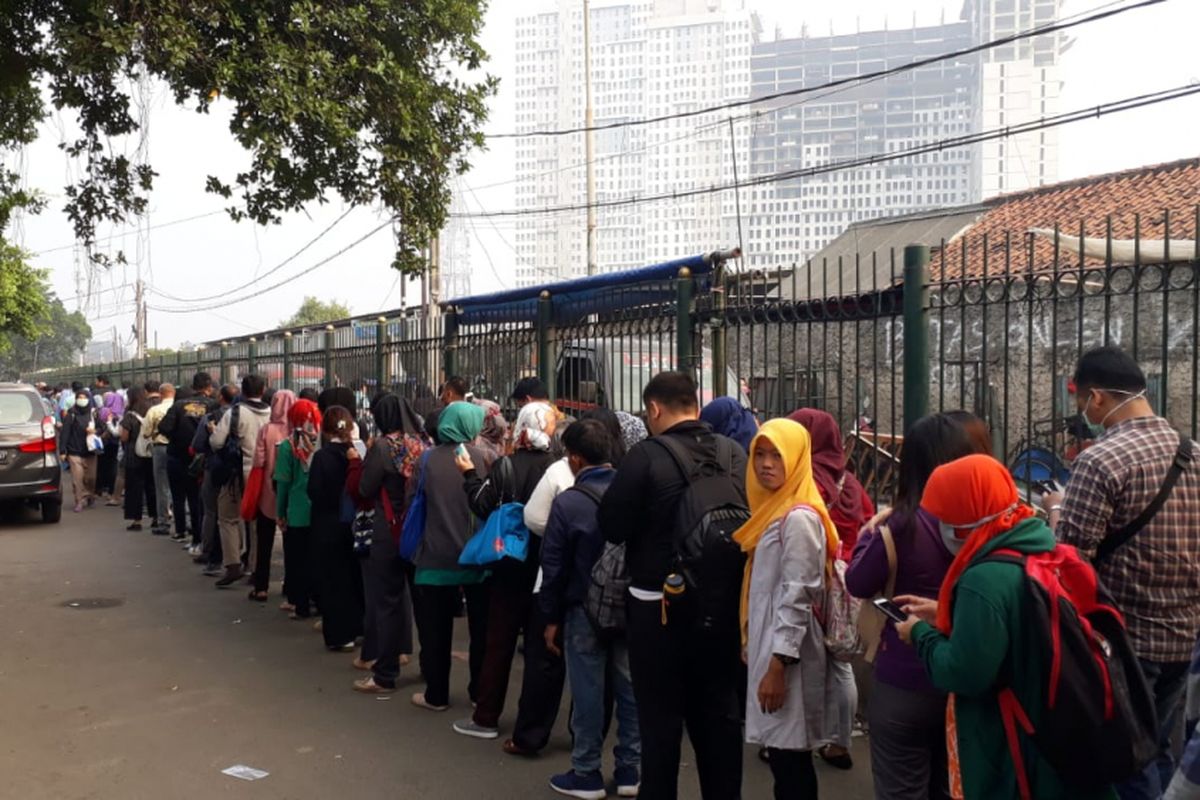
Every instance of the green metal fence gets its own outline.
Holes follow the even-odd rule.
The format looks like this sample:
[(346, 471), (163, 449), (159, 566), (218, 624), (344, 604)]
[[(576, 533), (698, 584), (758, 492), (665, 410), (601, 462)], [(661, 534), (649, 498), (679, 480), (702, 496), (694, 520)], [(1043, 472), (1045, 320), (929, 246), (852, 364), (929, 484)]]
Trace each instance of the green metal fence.
[(595, 404), (639, 412), (641, 387), (654, 372), (677, 367), (693, 370), (705, 400), (724, 393), (742, 398), (766, 419), (806, 406), (828, 409), (844, 428), (858, 472), (886, 484), (906, 425), (929, 411), (963, 408), (983, 417), (992, 427), (995, 453), (1011, 465), (1032, 467), (1032, 451), (1052, 469), (1072, 456), (1074, 403), (1066, 385), (1075, 360), (1090, 346), (1115, 343), (1132, 353), (1149, 376), (1151, 403), (1180, 429), (1197, 436), (1200, 371), (1200, 239), (1195, 236), (1200, 211), (1180, 225), (1167, 212), (1157, 219), (1153, 244), (1135, 236), (1133, 257), (1123, 254), (1108, 225), (1098, 255), (1084, 225), (1071, 226), (1072, 239), (1021, 233), (995, 237), (966, 235), (925, 246), (866, 251), (774, 270), (740, 271), (733, 260), (711, 259), (699, 275), (684, 267), (669, 278), (615, 285), (578, 302), (558, 284), (514, 308), (471, 311), (464, 303), (435, 310), (413, 309), (342, 321), (322, 329), (273, 330), (166, 357), (38, 373), (27, 378), (61, 384), (106, 373), (117, 383), (155, 379), (183, 383), (201, 369), (228, 383), (256, 370), (276, 386), (356, 385), (369, 395), (382, 389), (401, 392), (424, 413), (436, 405), (437, 388), (448, 373), (466, 377), (474, 392), (512, 410), (508, 398), (516, 381), (531, 374), (543, 378), (558, 405), (573, 412)]

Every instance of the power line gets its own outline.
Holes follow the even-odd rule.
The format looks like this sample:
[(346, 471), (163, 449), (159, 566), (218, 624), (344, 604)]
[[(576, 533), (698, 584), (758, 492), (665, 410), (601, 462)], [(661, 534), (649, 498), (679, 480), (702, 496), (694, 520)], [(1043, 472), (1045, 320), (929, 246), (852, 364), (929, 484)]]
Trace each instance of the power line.
[[(222, 209), (160, 223), (147, 227), (146, 231), (161, 229), (214, 216), (225, 214), (226, 210)], [(33, 254), (38, 256), (72, 249), (80, 245), (79, 241), (68, 245), (56, 246), (56, 247), (35, 251)], [(109, 234), (109, 242), (112, 239), (115, 234)]]
[(1098, 12), (1076, 20), (1052, 22), (1042, 27), (1020, 32), (998, 39), (877, 71), (833, 80), (814, 86), (782, 91), (693, 110), (635, 120), (628, 120), (597, 125), (560, 129), (513, 132), (486, 135), (490, 139), (506, 139), (538, 137), (553, 137), (625, 127), (638, 127), (678, 119), (683, 119), (766, 102), (781, 98), (807, 94), (820, 90), (855, 83), (860, 81), (887, 77), (947, 60), (978, 53), (1033, 37), (1061, 31), (1142, 8), (1162, 3), (1167, 0), (1142, 0), (1134, 5)]
[(225, 297), (250, 287), (278, 271), (301, 255), (321, 239), (350, 214), (355, 207), (351, 206), (316, 236), (279, 264), (244, 284), (214, 295), (198, 297), (178, 297), (154, 288), (154, 293), (166, 299), (178, 302), (205, 302)]
[(176, 308), (153, 306), (146, 306), (151, 310), (163, 313), (178, 314), (186, 314), (214, 310), (241, 303), (267, 293), (281, 287), (294, 280), (304, 276), (329, 263), (354, 248), (391, 224), (393, 220), (390, 218), (357, 239), (331, 255), (319, 261), (293, 276), (242, 297), (211, 305), (189, 308)]
[[(1172, 100), (1200, 93), (1200, 84), (1186, 84), (1179, 87), (1141, 95), (1020, 124), (1007, 126), (978, 133), (938, 140), (905, 150), (836, 162), (814, 167), (783, 171), (741, 181), (737, 187), (733, 184), (720, 184), (640, 197), (632, 197), (596, 202), (596, 208), (622, 207), (666, 200), (672, 200), (779, 182), (785, 180), (843, 171), (961, 147), (1023, 133), (1047, 129)], [(511, 209), (473, 214), (452, 214), (451, 217), (514, 217), (583, 211), (588, 205), (579, 203), (531, 209)]]

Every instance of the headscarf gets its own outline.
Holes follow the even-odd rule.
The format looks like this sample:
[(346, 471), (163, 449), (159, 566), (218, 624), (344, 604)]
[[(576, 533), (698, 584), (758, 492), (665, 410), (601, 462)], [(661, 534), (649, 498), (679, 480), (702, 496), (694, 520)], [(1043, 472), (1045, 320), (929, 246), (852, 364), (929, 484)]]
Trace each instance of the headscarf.
[[(752, 441), (747, 469), (746, 486), (751, 516), (744, 525), (735, 532), (734, 539), (748, 555), (743, 582), (740, 609), (744, 641), (748, 615), (748, 595), (755, 550), (763, 535), (775, 521), (784, 517), (796, 506), (806, 506), (814, 510), (821, 519), (826, 534), (826, 563), (828, 571), (838, 547), (839, 541), (836, 527), (831, 519), (814, 478), (811, 457), (811, 443), (808, 431), (800, 424), (790, 420), (774, 419), (764, 424)], [(778, 489), (773, 491), (761, 486), (753, 467), (754, 448), (761, 437), (770, 441), (780, 453), (785, 469), (784, 484)]]
[(412, 407), (408, 400), (389, 392), (378, 396), (372, 404), (372, 410), (379, 433), (386, 435), (397, 433), (419, 435), (424, 432), (423, 421)]
[(726, 436), (737, 442), (745, 450), (749, 452), (751, 443), (759, 428), (757, 420), (750, 411), (742, 406), (732, 397), (718, 397), (709, 403), (701, 410), (700, 420), (710, 425), (716, 433)]
[(1010, 472), (991, 456), (976, 453), (939, 466), (932, 472), (922, 496), (921, 507), (941, 522), (956, 528), (965, 541), (943, 580), (938, 599), (937, 627), (947, 635), (951, 632), (953, 599), (955, 584), (975, 556), (989, 541), (1006, 532), (1034, 514), (1034, 510), (1020, 503), (1016, 487)]
[(318, 407), (322, 414), (326, 413), (329, 408), (336, 405), (341, 406), (351, 412), (351, 416), (355, 417), (356, 401), (354, 393), (349, 387), (340, 386), (324, 389), (318, 397)]
[(840, 429), (833, 417), (827, 412), (803, 407), (787, 417), (803, 425), (809, 432), (812, 448), (812, 462), (814, 478), (843, 539), (855, 537), (867, 520), (869, 505), (864, 500), (866, 493), (858, 479), (849, 471), (845, 469), (846, 458)]
[(125, 400), (117, 391), (111, 391), (104, 396), (103, 406), (99, 415), (101, 423), (108, 424), (109, 422), (118, 421), (123, 417), (125, 409)]
[(550, 451), (554, 427), (557, 421), (556, 411), (547, 403), (541, 402), (531, 402), (520, 408), (513, 435), (514, 449)]
[(484, 410), (478, 406), (464, 401), (458, 401), (450, 404), (441, 411), (438, 420), (438, 440), (443, 443), (470, 443), (480, 434), (484, 419)]
[(293, 453), (300, 463), (303, 470), (307, 472), (311, 463), (311, 457), (319, 446), (322, 415), (317, 405), (310, 400), (297, 400), (291, 407), (288, 418), (292, 430), (291, 441)]
[(284, 389), (276, 391), (272, 397), (269, 422), (261, 428), (259, 433), (260, 441), (265, 449), (265, 467), (268, 480), (274, 473), (276, 446), (286, 438), (290, 430), (289, 419), (289, 413), (296, 401), (296, 396), (292, 391)]
[(376, 398), (372, 405), (375, 419), (392, 461), (398, 473), (407, 479), (412, 476), (417, 462), (428, 445), (423, 422), (413, 409), (407, 400), (391, 393), (387, 393)]
[(617, 411), (616, 415), (620, 424), (622, 441), (625, 447), (626, 452), (630, 451), (635, 445), (648, 437), (648, 432), (643, 421), (638, 417), (623, 411)]

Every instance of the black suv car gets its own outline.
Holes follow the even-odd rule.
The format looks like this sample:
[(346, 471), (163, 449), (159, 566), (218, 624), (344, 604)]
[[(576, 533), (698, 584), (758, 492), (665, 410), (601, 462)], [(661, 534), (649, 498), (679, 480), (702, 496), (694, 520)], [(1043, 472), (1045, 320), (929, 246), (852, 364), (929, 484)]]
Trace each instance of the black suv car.
[(34, 386), (16, 383), (0, 383), (0, 503), (23, 502), (39, 506), (44, 523), (58, 523), (61, 517), (62, 495), (62, 470), (57, 450), (56, 424)]

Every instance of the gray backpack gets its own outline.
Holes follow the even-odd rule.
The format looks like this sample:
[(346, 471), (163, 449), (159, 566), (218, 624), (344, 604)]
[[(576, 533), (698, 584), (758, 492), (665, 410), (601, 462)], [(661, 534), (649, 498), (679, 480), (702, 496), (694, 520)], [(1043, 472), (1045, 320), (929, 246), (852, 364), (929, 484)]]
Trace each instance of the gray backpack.
[[(625, 545), (608, 543), (592, 569), (590, 582), (584, 604), (584, 611), (600, 638), (611, 638), (625, 635), (626, 596), (631, 582), (625, 564)], [(599, 506), (604, 492), (589, 485), (581, 484), (568, 489), (579, 491)]]

